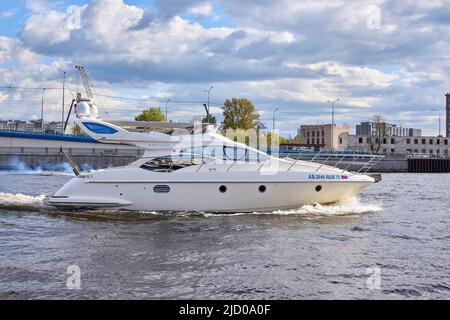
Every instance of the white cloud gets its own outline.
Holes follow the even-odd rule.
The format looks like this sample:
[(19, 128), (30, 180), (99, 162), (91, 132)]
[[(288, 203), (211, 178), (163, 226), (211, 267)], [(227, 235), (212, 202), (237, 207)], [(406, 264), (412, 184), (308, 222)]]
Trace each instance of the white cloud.
[(189, 9), (189, 12), (195, 15), (208, 16), (213, 14), (214, 12), (212, 5), (208, 3), (204, 3), (197, 6), (195, 6)]
[(14, 10), (4, 10), (6, 11), (1, 11), (0, 14), (0, 19), (5, 19), (10, 18), (16, 15), (18, 13)]
[(34, 13), (43, 13), (49, 11), (50, 5), (50, 3), (46, 0), (26, 0), (26, 7)]

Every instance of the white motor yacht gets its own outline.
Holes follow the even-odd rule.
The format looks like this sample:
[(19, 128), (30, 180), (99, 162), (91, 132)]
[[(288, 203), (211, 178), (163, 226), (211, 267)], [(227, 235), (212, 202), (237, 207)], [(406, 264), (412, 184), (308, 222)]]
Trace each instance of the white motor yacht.
[(89, 104), (81, 102), (77, 107), (77, 117), (75, 121), (84, 132), (99, 142), (128, 144), (143, 148), (145, 152), (141, 158), (125, 167), (115, 167), (92, 172), (83, 172), (72, 179), (52, 196), (46, 197), (46, 204), (59, 208), (71, 209), (94, 208), (106, 208), (114, 210), (128, 210), (170, 212), (183, 211), (206, 212), (263, 212), (297, 208), (303, 205), (317, 203), (324, 204), (333, 203), (353, 197), (376, 180), (370, 176), (346, 171), (332, 166), (306, 161), (279, 158), (225, 137), (216, 132), (215, 128), (209, 126), (199, 132), (189, 133), (176, 130), (171, 134), (152, 131), (148, 132), (133, 132), (108, 122), (100, 120), (91, 114)]

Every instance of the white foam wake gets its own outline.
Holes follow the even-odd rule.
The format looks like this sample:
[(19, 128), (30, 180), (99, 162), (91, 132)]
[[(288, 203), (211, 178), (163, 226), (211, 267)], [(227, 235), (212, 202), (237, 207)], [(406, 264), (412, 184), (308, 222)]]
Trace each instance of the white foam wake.
[(283, 210), (272, 212), (278, 214), (307, 214), (330, 215), (339, 215), (360, 214), (383, 211), (382, 207), (376, 204), (362, 203), (357, 197), (333, 204), (325, 205), (318, 204), (304, 205), (297, 209), (289, 210)]
[(43, 201), (45, 197), (44, 195), (34, 196), (17, 193), (17, 194), (4, 193), (0, 192), (0, 209), (14, 209), (29, 210), (40, 209), (45, 207)]
[[(271, 212), (236, 213), (232, 214), (219, 214), (222, 215), (227, 215), (231, 216), (236, 215), (294, 215), (317, 216), (327, 216), (348, 215), (369, 213), (383, 211), (382, 207), (376, 204), (363, 203), (356, 197), (338, 203), (326, 205), (317, 204), (304, 205), (296, 209), (286, 210), (279, 210)], [(209, 217), (217, 216), (217, 214), (211, 213), (203, 213), (204, 216)]]

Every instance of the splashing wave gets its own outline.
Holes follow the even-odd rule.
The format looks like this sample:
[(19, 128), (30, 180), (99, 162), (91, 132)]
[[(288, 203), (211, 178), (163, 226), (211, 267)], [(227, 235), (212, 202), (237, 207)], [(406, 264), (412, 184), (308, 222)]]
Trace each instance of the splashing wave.
[[(355, 197), (338, 203), (325, 205), (316, 203), (305, 205), (295, 209), (285, 210), (280, 210), (269, 212), (238, 213), (230, 214), (225, 215), (304, 215), (329, 216), (346, 215), (370, 213), (382, 211), (382, 207), (376, 204), (361, 203), (359, 199)], [(213, 216), (217, 216), (217, 214), (209, 213), (203, 213), (204, 216), (208, 217)]]
[(273, 213), (282, 214), (309, 214), (332, 215), (338, 215), (359, 214), (382, 211), (382, 207), (376, 204), (362, 203), (359, 199), (355, 197), (338, 203), (327, 205), (315, 204), (309, 205), (305, 205), (297, 209), (291, 210), (280, 211), (276, 211)]
[(25, 210), (23, 211), (30, 210), (38, 210), (46, 207), (43, 202), (45, 195), (34, 196), (21, 194), (14, 194), (4, 193), (0, 192), (0, 209), (6, 209)]

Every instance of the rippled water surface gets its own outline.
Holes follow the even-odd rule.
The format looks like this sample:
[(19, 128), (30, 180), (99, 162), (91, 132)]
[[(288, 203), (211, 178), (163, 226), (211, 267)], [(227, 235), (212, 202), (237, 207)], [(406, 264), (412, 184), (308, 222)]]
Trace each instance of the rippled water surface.
[[(365, 298), (369, 299), (450, 298), (450, 174), (384, 174), (382, 182), (368, 188), (358, 198), (345, 203), (328, 206), (304, 206), (297, 210), (260, 214), (213, 215), (206, 213), (161, 215), (156, 213), (67, 212), (53, 211), (42, 205), (43, 196), (54, 192), (71, 177), (67, 174), (39, 173), (22, 174), (0, 173), (0, 299), (41, 298), (104, 298), (191, 299), (202, 298), (225, 299), (302, 299)], [(66, 272), (69, 265), (78, 265), (81, 271), (81, 289), (68, 290), (65, 282), (69, 276)], [(379, 289), (376, 275), (380, 271)]]

